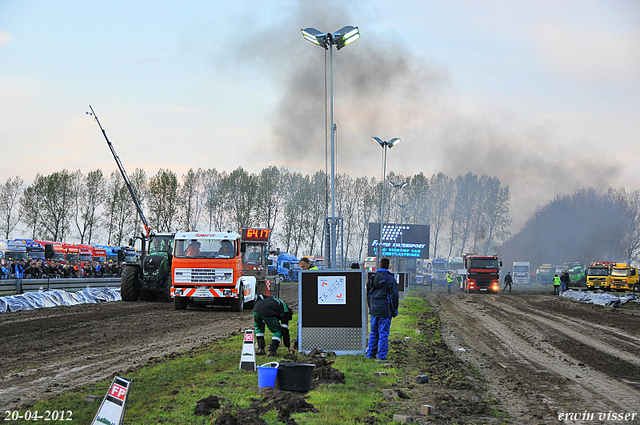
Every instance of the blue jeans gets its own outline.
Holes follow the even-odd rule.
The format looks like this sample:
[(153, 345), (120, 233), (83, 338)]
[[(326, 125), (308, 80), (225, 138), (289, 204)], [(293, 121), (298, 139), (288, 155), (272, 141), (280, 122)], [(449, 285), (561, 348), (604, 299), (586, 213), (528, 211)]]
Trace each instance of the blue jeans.
[(388, 339), (390, 331), (390, 327), (392, 318), (390, 317), (383, 318), (371, 317), (371, 331), (369, 337), (369, 342), (366, 354), (366, 358), (374, 358), (376, 357), (383, 360), (387, 358), (388, 352)]

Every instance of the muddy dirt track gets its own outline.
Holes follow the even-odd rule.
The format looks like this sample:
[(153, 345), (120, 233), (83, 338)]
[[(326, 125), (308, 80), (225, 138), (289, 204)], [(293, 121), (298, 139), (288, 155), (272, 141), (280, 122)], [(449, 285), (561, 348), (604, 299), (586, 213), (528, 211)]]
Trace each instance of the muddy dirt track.
[[(428, 294), (428, 298), (437, 310), (443, 323), (442, 336), (457, 356), (480, 371), (488, 383), (491, 394), (502, 402), (502, 408), (511, 414), (511, 423), (536, 424), (559, 423), (559, 414), (594, 412), (593, 421), (580, 422), (564, 415), (565, 423), (640, 423), (640, 311), (637, 304), (617, 309), (574, 302), (547, 294), (518, 292), (510, 294), (466, 294), (455, 292), (452, 296)], [(598, 413), (628, 413), (628, 421), (597, 420)]]
[[(110, 302), (98, 304), (88, 304), (66, 307), (65, 306), (4, 314), (0, 315), (0, 411), (10, 409), (78, 387), (141, 366), (156, 358), (175, 352), (181, 352), (253, 327), (252, 311), (235, 313), (224, 307), (190, 308), (185, 311), (174, 311), (172, 303), (138, 302)], [(297, 285), (282, 285), (282, 298), (295, 307), (297, 303)]]
[[(640, 413), (640, 308), (636, 305), (616, 309), (578, 303), (545, 293), (473, 294), (432, 292), (423, 294), (435, 308), (442, 322), (442, 336), (456, 355), (479, 371), (487, 382), (486, 389), (510, 415), (507, 422), (517, 424), (537, 424), (558, 423), (558, 413), (594, 412)], [(223, 308), (192, 309), (176, 312), (169, 303), (116, 303), (51, 308), (0, 315), (0, 410), (11, 409), (144, 365), (155, 358), (174, 352), (181, 352), (252, 327), (251, 311), (235, 313)], [(297, 310), (297, 285), (283, 285), (282, 297)], [(640, 423), (637, 414), (633, 421), (565, 421), (565, 423)], [(411, 391), (416, 400), (429, 405), (428, 389), (421, 396), (417, 387)], [(418, 423), (435, 423), (423, 416)]]

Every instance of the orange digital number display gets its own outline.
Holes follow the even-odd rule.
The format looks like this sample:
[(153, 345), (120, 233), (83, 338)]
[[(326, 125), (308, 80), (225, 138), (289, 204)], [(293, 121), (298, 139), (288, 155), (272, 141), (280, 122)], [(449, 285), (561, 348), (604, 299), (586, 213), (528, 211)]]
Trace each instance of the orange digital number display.
[(247, 228), (249, 229), (242, 229), (242, 239), (246, 241), (268, 241), (270, 234), (270, 229)]

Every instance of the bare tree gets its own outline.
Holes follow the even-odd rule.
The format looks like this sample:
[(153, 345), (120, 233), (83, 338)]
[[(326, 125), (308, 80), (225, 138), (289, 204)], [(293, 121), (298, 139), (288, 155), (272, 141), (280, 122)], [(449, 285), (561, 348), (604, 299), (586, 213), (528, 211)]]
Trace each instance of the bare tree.
[(232, 220), (232, 224), (235, 229), (239, 229), (245, 227), (253, 227), (256, 223), (256, 212), (253, 207), (258, 203), (258, 180), (256, 176), (249, 173), (240, 167), (225, 177), (225, 184), (228, 189), (227, 195), (229, 198), (230, 215)]
[(353, 256), (350, 252), (355, 252), (359, 253), (359, 247), (352, 247), (353, 243), (356, 226), (356, 221), (359, 198), (358, 193), (361, 189), (355, 184), (353, 179), (347, 174), (336, 175), (335, 185), (336, 187), (336, 215), (343, 218), (343, 242), (344, 250), (343, 254), (345, 259), (349, 259)]
[(94, 228), (96, 228), (100, 215), (100, 207), (104, 203), (105, 195), (105, 179), (101, 170), (97, 169), (88, 173), (85, 178), (80, 171), (74, 173), (75, 181), (75, 204), (76, 208), (75, 221), (81, 243), (85, 243), (85, 238), (87, 244), (91, 244)]
[(209, 231), (217, 230), (221, 230), (223, 226), (224, 210), (224, 205), (225, 197), (224, 197), (222, 181), (226, 175), (220, 173), (215, 169), (209, 169), (204, 171), (203, 178), (204, 206), (204, 213), (206, 214), (206, 218)]
[(619, 209), (624, 217), (620, 232), (622, 236), (618, 242), (621, 252), (625, 255), (627, 263), (636, 262), (640, 259), (640, 191), (627, 192), (624, 188), (616, 189), (610, 188), (607, 193), (606, 197), (612, 201)]
[(509, 202), (511, 198), (509, 187), (502, 185), (497, 177), (487, 177), (484, 181), (483, 198), (490, 201), (483, 203), (482, 217), (483, 227), (485, 234), (485, 246), (484, 253), (489, 254), (496, 248), (492, 245), (496, 242), (505, 240), (509, 235), (507, 228), (511, 223)]
[(413, 216), (413, 222), (417, 224), (430, 224), (431, 218), (431, 212), (430, 187), (431, 181), (422, 173), (412, 176), (409, 181), (408, 185), (404, 190), (408, 193), (409, 214)]
[(37, 174), (32, 185), (25, 190), (23, 211), (29, 208), (34, 210), (34, 217), (30, 217), (30, 225), (34, 226), (34, 236), (39, 238), (57, 241), (64, 241), (70, 228), (70, 218), (72, 217), (75, 197), (74, 188), (74, 175), (65, 169), (60, 172), (55, 172), (48, 176), (42, 176)]
[(14, 179), (8, 178), (4, 185), (0, 186), (0, 210), (1, 224), (0, 230), (6, 239), (9, 239), (9, 235), (20, 221), (21, 217), (21, 212), (19, 206), (19, 198), (24, 189), (24, 182), (20, 177), (16, 176)]
[(429, 182), (429, 203), (431, 206), (431, 214), (432, 220), (428, 223), (431, 225), (430, 229), (433, 235), (432, 239), (433, 251), (433, 257), (437, 258), (438, 243), (440, 239), (440, 233), (444, 228), (445, 221), (449, 216), (452, 205), (453, 180), (442, 173), (433, 174)]
[(286, 174), (286, 170), (280, 170), (274, 166), (269, 166), (261, 171), (258, 178), (258, 196), (257, 220), (259, 226), (264, 226), (269, 229), (273, 230), (276, 226), (278, 219), (278, 214), (282, 209), (282, 204), (284, 200), (283, 194), (284, 190), (282, 182), (283, 174)]
[(360, 177), (356, 179), (354, 185), (356, 189), (355, 197), (357, 202), (356, 216), (354, 218), (355, 223), (354, 228), (356, 233), (353, 241), (357, 241), (356, 250), (358, 259), (362, 259), (367, 256), (368, 237), (369, 223), (372, 222), (373, 218), (379, 216), (379, 209), (378, 201), (379, 197), (376, 191), (377, 186), (375, 178)]
[(149, 190), (149, 198), (148, 202), (150, 211), (150, 227), (156, 229), (160, 232), (173, 232), (178, 212), (179, 185), (177, 176), (173, 171), (161, 169), (150, 179), (148, 184)]
[(299, 173), (290, 173), (287, 177), (284, 183), (286, 190), (286, 200), (281, 233), (277, 234), (277, 238), (283, 245), (286, 251), (296, 254), (303, 243), (303, 230), (311, 224), (306, 213), (311, 186), (309, 176), (304, 176)]
[(135, 233), (134, 227), (136, 218), (139, 220), (138, 213), (132, 200), (130, 194), (120, 173), (114, 171), (111, 175), (108, 183), (105, 207), (107, 238), (108, 245), (121, 245), (125, 242), (127, 237), (132, 237)]
[(450, 217), (450, 246), (449, 255), (450, 257), (455, 246), (459, 243), (460, 252), (465, 252), (466, 244), (472, 231), (472, 224), (476, 209), (475, 189), (477, 186), (477, 176), (473, 173), (468, 173), (464, 176), (458, 176), (454, 182), (454, 189), (455, 195), (454, 202)]
[(309, 179), (305, 179), (305, 182), (301, 188), (306, 194), (304, 201), (306, 213), (305, 213), (307, 225), (304, 229), (304, 239), (301, 240), (301, 250), (308, 250), (310, 255), (315, 252), (316, 246), (322, 247), (322, 241), (324, 222), (326, 215), (326, 211), (324, 201), (324, 189), (326, 182), (326, 174), (322, 171), (316, 171)]
[(38, 237), (38, 231), (40, 219), (40, 215), (38, 209), (39, 198), (35, 189), (32, 185), (24, 189), (23, 194), (20, 200), (20, 206), (19, 210), (24, 222), (27, 226), (29, 230), (31, 239)]
[(200, 216), (204, 208), (205, 196), (204, 184), (203, 183), (204, 171), (200, 168), (196, 171), (189, 169), (187, 173), (182, 176), (182, 183), (180, 187), (181, 204), (182, 208), (181, 215), (181, 224), (184, 229), (199, 229)]
[[(147, 216), (145, 207), (147, 198), (149, 197), (149, 188), (147, 180), (147, 175), (145, 170), (136, 167), (133, 174), (129, 176), (131, 185), (146, 218), (149, 220), (149, 217)], [(141, 218), (133, 200), (132, 201), (131, 196), (129, 193), (124, 201), (130, 203), (133, 210), (131, 218), (133, 230), (133, 233), (137, 235), (141, 234), (144, 230)]]

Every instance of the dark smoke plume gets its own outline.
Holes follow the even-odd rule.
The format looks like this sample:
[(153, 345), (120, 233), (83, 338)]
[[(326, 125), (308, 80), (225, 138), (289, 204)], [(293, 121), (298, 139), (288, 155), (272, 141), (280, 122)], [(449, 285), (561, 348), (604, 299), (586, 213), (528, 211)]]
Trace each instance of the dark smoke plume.
[[(400, 136), (402, 143), (389, 152), (387, 169), (407, 175), (424, 172), (427, 176), (442, 171), (452, 178), (470, 172), (495, 176), (511, 188), (513, 221), (516, 231), (539, 204), (544, 204), (558, 194), (569, 193), (583, 187), (592, 187), (599, 192), (617, 184), (618, 168), (592, 148), (576, 150), (544, 123), (532, 128), (494, 106), (487, 106), (481, 117), (467, 115), (457, 104), (447, 70), (427, 59), (429, 52), (420, 57), (403, 46), (401, 30), (383, 32), (359, 23), (360, 14), (339, 3), (301, 1), (285, 12), (280, 25), (262, 27), (248, 38), (251, 42), (231, 50), (236, 52), (238, 61), (258, 67), (279, 82), (281, 89), (277, 109), (273, 114), (272, 140), (275, 145), (273, 158), (277, 165), (307, 174), (325, 168), (325, 53), (323, 49), (304, 40), (300, 28), (312, 27), (324, 31), (336, 31), (346, 25), (358, 25), (362, 35), (361, 39), (339, 51), (333, 49), (335, 120), (338, 127), (337, 170), (355, 176), (366, 175), (380, 177), (380, 149), (370, 138), (375, 135), (385, 140)], [(367, 17), (376, 12), (368, 11)]]

